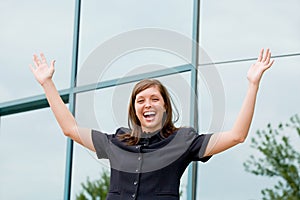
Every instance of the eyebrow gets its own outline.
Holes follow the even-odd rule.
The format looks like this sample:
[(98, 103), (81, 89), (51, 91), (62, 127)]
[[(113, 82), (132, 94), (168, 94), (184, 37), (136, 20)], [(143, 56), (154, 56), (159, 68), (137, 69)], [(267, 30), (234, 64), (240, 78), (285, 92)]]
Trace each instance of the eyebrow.
[[(153, 94), (149, 96), (151, 97), (156, 96), (154, 97), (159, 97), (159, 94)], [(143, 96), (136, 96), (136, 99), (141, 98), (146, 98)]]

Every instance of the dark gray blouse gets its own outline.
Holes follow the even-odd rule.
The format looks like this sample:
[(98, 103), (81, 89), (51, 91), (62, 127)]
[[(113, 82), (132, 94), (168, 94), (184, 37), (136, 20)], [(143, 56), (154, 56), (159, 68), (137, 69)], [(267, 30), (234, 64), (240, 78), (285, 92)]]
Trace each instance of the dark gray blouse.
[(209, 140), (212, 134), (204, 134), (198, 135), (194, 129), (190, 128), (181, 128), (167, 138), (163, 137), (160, 132), (149, 134), (143, 134), (138, 145), (130, 146), (118, 139), (118, 135), (130, 132), (125, 128), (119, 128), (115, 134), (106, 134), (92, 129), (92, 139), (98, 158), (104, 158), (109, 159), (111, 168), (110, 187), (107, 200), (127, 200), (131, 199), (146, 200), (179, 200), (179, 192), (180, 178), (191, 161), (200, 161), (205, 162), (209, 160), (211, 156), (207, 157), (203, 157), (206, 148)]

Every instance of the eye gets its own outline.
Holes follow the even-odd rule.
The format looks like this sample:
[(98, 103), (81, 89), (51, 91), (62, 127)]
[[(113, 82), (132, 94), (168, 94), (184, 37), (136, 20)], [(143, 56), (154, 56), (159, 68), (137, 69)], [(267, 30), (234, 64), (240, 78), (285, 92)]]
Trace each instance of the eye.
[(144, 100), (143, 99), (139, 99), (135, 102), (139, 103), (139, 104), (144, 102)]
[(158, 100), (160, 99), (156, 98), (151, 99), (155, 102), (160, 101)]

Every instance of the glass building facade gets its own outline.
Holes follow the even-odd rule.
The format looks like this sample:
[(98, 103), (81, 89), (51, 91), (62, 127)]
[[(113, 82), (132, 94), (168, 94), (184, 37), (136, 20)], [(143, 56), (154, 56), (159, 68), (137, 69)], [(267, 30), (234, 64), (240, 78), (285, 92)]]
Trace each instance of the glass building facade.
[(228, 199), (232, 200), (249, 199), (260, 199), (260, 189), (274, 185), (276, 180), (255, 176), (246, 172), (242, 164), (250, 155), (258, 153), (249, 146), (256, 130), (265, 128), (268, 123), (276, 124), (287, 121), (292, 115), (300, 112), (300, 86), (299, 81), (300, 67), (300, 1), (292, 0), (279, 2), (269, 1), (182, 1), (167, 0), (163, 1), (95, 1), (24, 1), (10, 0), (1, 3), (0, 22), (1, 27), (0, 38), (1, 53), (0, 66), (1, 70), (0, 77), (0, 199), (75, 199), (82, 189), (81, 183), (85, 182), (88, 176), (92, 180), (100, 179), (100, 172), (109, 168), (109, 163), (105, 160), (97, 160), (95, 154), (74, 143), (63, 135), (47, 103), (42, 89), (35, 80), (28, 67), (32, 60), (32, 55), (43, 51), (48, 59), (56, 59), (56, 71), (53, 79), (64, 101), (76, 118), (80, 126), (90, 127), (112, 133), (120, 126), (127, 126), (127, 108), (130, 92), (135, 83), (144, 78), (157, 78), (167, 86), (178, 110), (179, 119), (176, 126), (193, 126), (200, 132), (216, 132), (231, 129), (237, 116), (247, 89), (247, 70), (255, 61), (260, 48), (270, 48), (275, 61), (271, 69), (265, 73), (261, 83), (254, 116), (248, 139), (242, 144), (215, 156), (208, 163), (192, 163), (181, 180), (182, 199), (192, 200), (201, 199), (207, 200)]

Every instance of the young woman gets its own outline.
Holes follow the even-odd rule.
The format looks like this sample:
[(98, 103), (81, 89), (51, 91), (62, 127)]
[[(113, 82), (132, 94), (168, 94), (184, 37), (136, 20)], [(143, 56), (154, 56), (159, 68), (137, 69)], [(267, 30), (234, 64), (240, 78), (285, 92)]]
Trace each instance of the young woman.
[(136, 84), (132, 92), (129, 105), (128, 118), (129, 128), (118, 128), (115, 134), (108, 134), (87, 128), (78, 127), (76, 121), (63, 102), (52, 80), (54, 69), (54, 61), (48, 66), (45, 56), (41, 53), (39, 58), (35, 54), (33, 60), (35, 67), (30, 65), (31, 70), (37, 80), (43, 88), (51, 108), (64, 134), (76, 142), (95, 152), (99, 158), (104, 158), (109, 159), (111, 167), (111, 182), (107, 200), (126, 200), (131, 199), (154, 200), (178, 200), (180, 179), (187, 166), (193, 161), (199, 161), (206, 162), (211, 156), (243, 142), (246, 139), (250, 126), (252, 120), (259, 83), (264, 72), (273, 64), (274, 60), (270, 60), (271, 54), (268, 48), (264, 54), (264, 49), (262, 49), (256, 62), (250, 68), (247, 75), (249, 82), (248, 90), (240, 112), (232, 129), (228, 131), (219, 133), (198, 135), (193, 128), (176, 128), (172, 121), (172, 107), (169, 94), (165, 87), (157, 80), (143, 80)]

